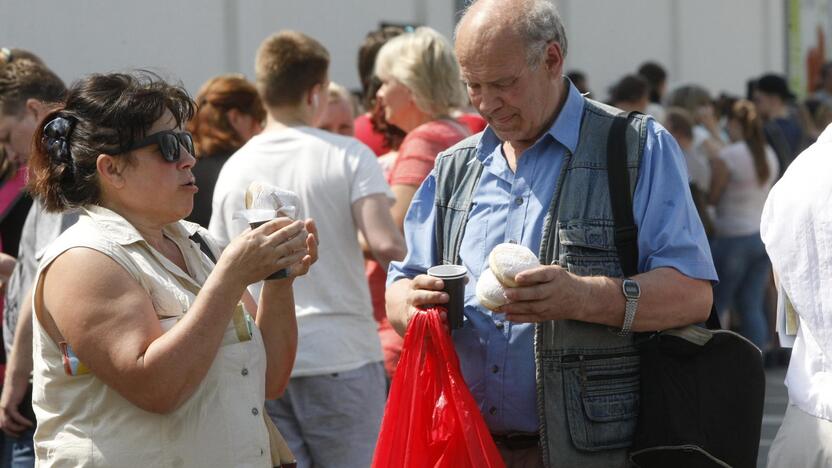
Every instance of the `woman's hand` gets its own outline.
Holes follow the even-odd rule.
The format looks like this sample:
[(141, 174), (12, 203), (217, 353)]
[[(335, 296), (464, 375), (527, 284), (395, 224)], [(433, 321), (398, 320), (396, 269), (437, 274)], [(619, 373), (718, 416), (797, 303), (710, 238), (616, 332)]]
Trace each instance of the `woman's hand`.
[(310, 218), (304, 221), (305, 230), (307, 234), (306, 237), (306, 249), (307, 253), (300, 261), (289, 268), (289, 278), (293, 278), (307, 274), (309, 269), (318, 259), (318, 232), (314, 221)]
[[(256, 228), (244, 232), (230, 243), (219, 259), (217, 267), (227, 278), (243, 287), (264, 279), (276, 271), (299, 264), (297, 269), (292, 269), (303, 275), (314, 260), (308, 251), (309, 237), (303, 221), (294, 221), (285, 217), (272, 220)], [(317, 259), (317, 247), (313, 258)]]

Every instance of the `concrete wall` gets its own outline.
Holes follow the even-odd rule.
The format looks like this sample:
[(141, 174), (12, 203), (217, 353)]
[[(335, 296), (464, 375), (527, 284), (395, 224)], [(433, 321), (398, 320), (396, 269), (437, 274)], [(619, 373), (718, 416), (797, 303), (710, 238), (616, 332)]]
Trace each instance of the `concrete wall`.
[(715, 92), (725, 91), (744, 95), (746, 79), (769, 71), (785, 73), (785, 22), (783, 0), (639, 0), (621, 1), (599, 0), (560, 0), (559, 4), (570, 42), (566, 68), (581, 69), (588, 74), (591, 88), (597, 97), (606, 100), (608, 88), (625, 73), (634, 73), (642, 61), (653, 60), (663, 64), (668, 71), (670, 87), (681, 84), (698, 83)]
[[(427, 24), (450, 37), (459, 0), (158, 0), (128, 1), (106, 0), (0, 0), (0, 46), (20, 46), (37, 52), (64, 78), (71, 81), (91, 71), (105, 71), (136, 67), (154, 67), (182, 80), (193, 93), (206, 78), (224, 72), (241, 72), (252, 78), (255, 51), (261, 40), (271, 33), (284, 28), (299, 29), (319, 39), (332, 53), (332, 78), (352, 88), (357, 87), (356, 52), (363, 35), (382, 21)], [(668, 68), (671, 84), (698, 82), (715, 92), (722, 90), (743, 94), (746, 79), (768, 71), (785, 72), (784, 0), (558, 0), (571, 44), (566, 68), (584, 69), (597, 96), (605, 99), (609, 85), (647, 59), (656, 60)]]

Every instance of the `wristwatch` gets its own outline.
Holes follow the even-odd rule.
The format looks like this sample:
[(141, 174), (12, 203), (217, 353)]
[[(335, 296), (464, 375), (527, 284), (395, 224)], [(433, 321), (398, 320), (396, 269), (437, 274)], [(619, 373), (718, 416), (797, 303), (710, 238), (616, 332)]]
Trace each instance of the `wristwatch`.
[(639, 284), (634, 280), (627, 278), (625, 278), (622, 283), (622, 291), (626, 300), (624, 319), (622, 327), (618, 334), (621, 336), (626, 336), (630, 334), (637, 310), (638, 304), (638, 299), (640, 298), (641, 292)]

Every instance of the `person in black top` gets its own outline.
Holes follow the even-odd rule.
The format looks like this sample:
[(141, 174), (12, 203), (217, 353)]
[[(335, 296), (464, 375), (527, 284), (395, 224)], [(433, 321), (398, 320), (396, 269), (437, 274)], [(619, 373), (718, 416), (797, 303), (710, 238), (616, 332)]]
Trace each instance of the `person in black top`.
[(192, 133), (198, 160), (192, 171), (200, 191), (195, 196), (193, 210), (187, 220), (207, 227), (212, 213), (212, 202), (214, 187), (220, 171), (226, 160), (252, 137), (260, 132), (265, 118), (265, 110), (254, 86), (241, 75), (222, 75), (210, 79), (201, 88), (196, 98), (197, 112), (188, 124), (188, 130)]
[(765, 74), (756, 81), (753, 91), (753, 100), (759, 111), (765, 120), (764, 129), (768, 143), (773, 147), (779, 160), (781, 177), (791, 162), (806, 146), (806, 136), (800, 121), (792, 105), (795, 96), (791, 92), (785, 78), (779, 75), (771, 74)]

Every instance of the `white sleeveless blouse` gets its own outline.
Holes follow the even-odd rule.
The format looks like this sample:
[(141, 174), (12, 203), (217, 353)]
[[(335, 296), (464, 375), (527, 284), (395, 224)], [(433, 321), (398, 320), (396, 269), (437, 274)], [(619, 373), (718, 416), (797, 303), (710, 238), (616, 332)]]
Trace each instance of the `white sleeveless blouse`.
[(167, 415), (154, 414), (138, 408), (90, 373), (70, 375), (65, 371), (61, 351), (37, 320), (37, 313), (42, 303), (41, 272), (59, 255), (71, 248), (86, 247), (102, 252), (127, 270), (149, 294), (164, 330), (169, 330), (189, 309), (213, 265), (189, 237), (197, 231), (206, 239), (206, 231), (194, 224), (182, 221), (165, 227), (164, 234), (179, 246), (192, 277), (151, 247), (126, 220), (112, 211), (99, 207), (90, 207), (84, 211), (77, 224), (66, 231), (50, 246), (39, 266), (34, 296), (34, 380), (33, 403), (38, 423), (35, 435), (37, 467), (272, 467), (268, 432), (262, 412), (265, 395), (266, 356), (262, 338), (252, 319), (239, 309), (229, 324), (222, 344), (209, 371), (195, 392), (181, 407)]

